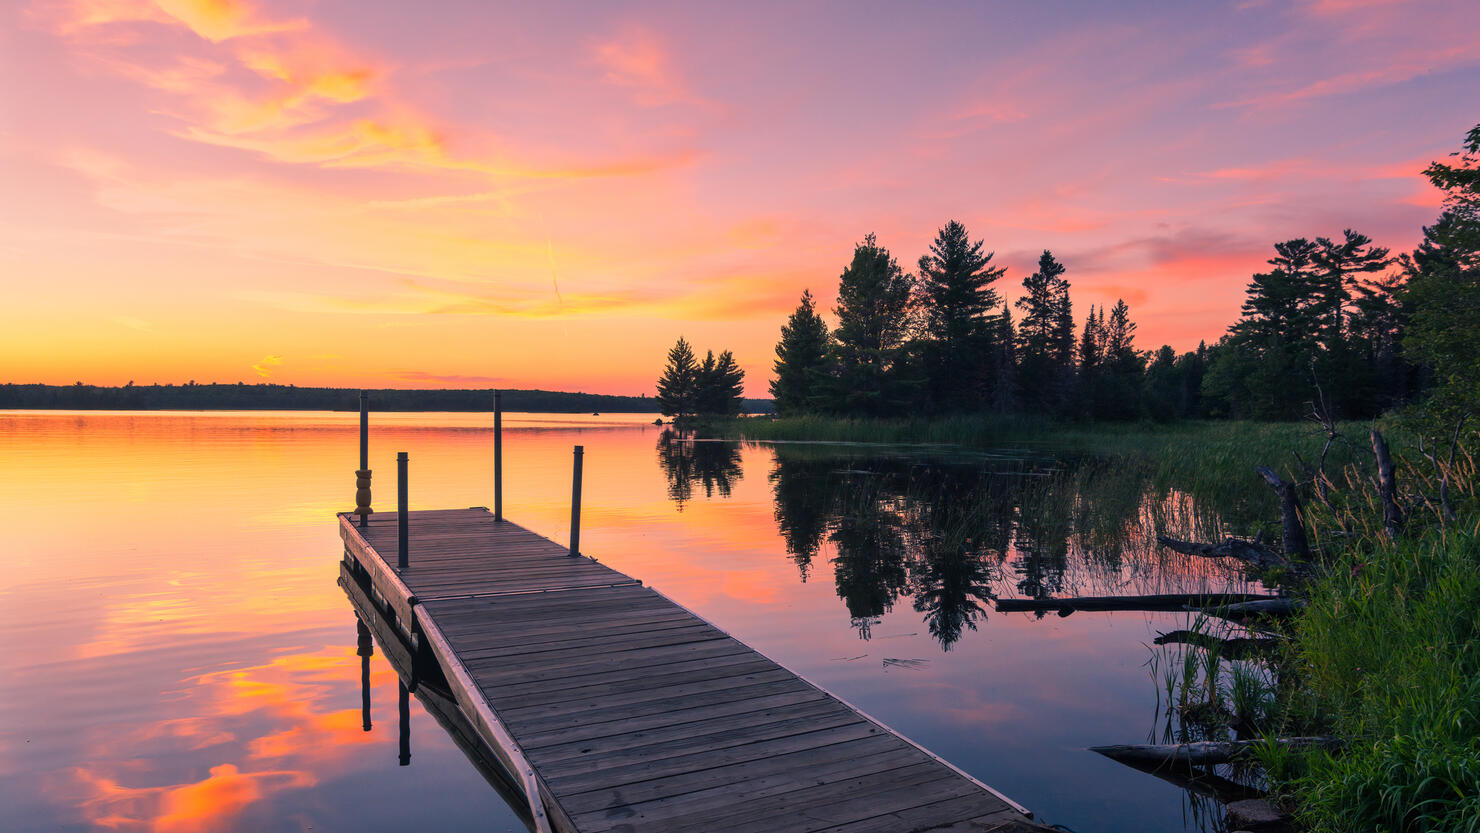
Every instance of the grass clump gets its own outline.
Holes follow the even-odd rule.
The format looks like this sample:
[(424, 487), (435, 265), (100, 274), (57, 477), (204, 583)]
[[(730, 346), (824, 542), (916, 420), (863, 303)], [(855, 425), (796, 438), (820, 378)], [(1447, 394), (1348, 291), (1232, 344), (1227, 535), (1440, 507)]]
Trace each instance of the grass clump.
[(1292, 646), (1305, 685), (1346, 745), (1343, 750), (1309, 754), (1304, 773), (1287, 781), (1304, 820), (1314, 831), (1480, 831), (1480, 618), (1480, 541), (1475, 530), (1450, 529), (1375, 547), (1340, 569), (1331, 569), (1312, 587), (1306, 611), (1294, 624)]

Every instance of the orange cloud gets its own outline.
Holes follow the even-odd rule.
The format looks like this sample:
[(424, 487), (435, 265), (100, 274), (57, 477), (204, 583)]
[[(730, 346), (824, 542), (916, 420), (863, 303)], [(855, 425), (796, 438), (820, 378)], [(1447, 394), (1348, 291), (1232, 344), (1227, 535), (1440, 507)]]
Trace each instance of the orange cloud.
[(227, 829), (230, 820), (248, 806), (279, 790), (314, 786), (316, 778), (305, 771), (283, 770), (243, 773), (233, 764), (221, 764), (210, 769), (208, 777), (200, 781), (159, 787), (127, 787), (117, 781), (83, 769), (74, 770), (75, 778), (90, 795), (82, 800), (78, 806), (95, 825), (123, 831), (150, 831), (154, 833), (192, 833), (196, 831)]
[(671, 65), (669, 54), (653, 31), (643, 27), (633, 26), (626, 28), (617, 38), (597, 44), (593, 49), (594, 60), (605, 70), (603, 79), (606, 83), (630, 89), (636, 102), (647, 107), (658, 107), (690, 97), (685, 86)]

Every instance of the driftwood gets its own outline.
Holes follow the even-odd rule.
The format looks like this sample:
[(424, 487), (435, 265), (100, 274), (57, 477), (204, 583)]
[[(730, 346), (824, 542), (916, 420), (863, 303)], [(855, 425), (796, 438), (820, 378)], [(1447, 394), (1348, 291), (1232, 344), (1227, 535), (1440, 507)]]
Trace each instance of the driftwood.
[(1257, 541), (1229, 537), (1216, 544), (1211, 544), (1183, 541), (1163, 536), (1157, 536), (1157, 540), (1160, 545), (1179, 553), (1212, 558), (1224, 557), (1246, 562), (1260, 569), (1287, 566), (1285, 559)]
[(1397, 502), (1395, 468), (1391, 458), (1388, 445), (1375, 426), (1371, 430), (1371, 440), (1378, 471), (1378, 489), (1383, 508), (1384, 528), (1389, 538), (1394, 540), (1401, 534), (1405, 519), (1404, 514)]
[(1301, 599), (1286, 597), (1265, 597), (1258, 599), (1207, 608), (1197, 608), (1209, 614), (1234, 621), (1240, 621), (1252, 618), (1271, 618), (1291, 615), (1303, 609), (1304, 603)]
[[(1181, 765), (1186, 766), (1209, 766), (1249, 759), (1265, 740), (1240, 740), (1236, 741), (1209, 741), (1180, 744), (1154, 744), (1118, 745), (1091, 747), (1091, 750), (1122, 763), (1136, 767)], [(1276, 739), (1272, 742), (1288, 749), (1333, 748), (1340, 746), (1340, 741), (1331, 737), (1293, 737)]]
[(1304, 529), (1301, 508), (1295, 485), (1278, 476), (1271, 468), (1259, 466), (1255, 469), (1277, 493), (1281, 502), (1282, 524), (1282, 548), (1286, 558), (1305, 560), (1310, 556), (1309, 546)]
[(1022, 612), (1057, 611), (1063, 616), (1078, 610), (1093, 611), (1179, 611), (1187, 609), (1208, 607), (1225, 608), (1243, 603), (1278, 600), (1283, 598), (1264, 595), (1233, 593), (1184, 593), (1129, 596), (1086, 597), (1051, 599), (1000, 599), (995, 602), (997, 612)]
[(1278, 649), (1280, 643), (1279, 639), (1246, 637), (1225, 638), (1190, 630), (1176, 630), (1160, 634), (1153, 640), (1155, 645), (1184, 644), (1214, 652), (1222, 657), (1235, 660), (1254, 659), (1266, 657)]

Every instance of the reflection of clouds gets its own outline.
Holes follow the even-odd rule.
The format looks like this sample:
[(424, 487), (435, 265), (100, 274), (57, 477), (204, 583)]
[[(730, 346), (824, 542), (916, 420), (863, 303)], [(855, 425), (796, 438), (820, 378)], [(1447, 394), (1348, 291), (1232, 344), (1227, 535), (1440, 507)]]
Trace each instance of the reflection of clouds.
[[(315, 787), (319, 772), (329, 770), (360, 746), (373, 742), (373, 735), (362, 731), (360, 710), (330, 708), (346, 700), (344, 689), (358, 679), (358, 657), (347, 648), (287, 655), (250, 667), (211, 672), (194, 677), (177, 709), (195, 716), (110, 728), (101, 743), (84, 755), (90, 764), (71, 770), (72, 780), (64, 788), (91, 824), (115, 830), (163, 833), (233, 829), (237, 815), (283, 791)], [(208, 776), (198, 781), (147, 785), (167, 777), (162, 770), (179, 762), (166, 755), (140, 756), (141, 746), (159, 737), (182, 741), (171, 748), (198, 753), (194, 761), (232, 759), (210, 765)], [(378, 664), (372, 672), (372, 686), (387, 685), (395, 675), (390, 668)]]
[(316, 780), (311, 774), (299, 771), (267, 771), (243, 773), (233, 764), (222, 764), (211, 768), (207, 778), (197, 782), (154, 787), (130, 788), (108, 778), (97, 776), (82, 768), (77, 769), (77, 777), (94, 796), (79, 803), (86, 816), (94, 825), (121, 831), (155, 831), (159, 833), (180, 833), (221, 829), (246, 807), (279, 790), (314, 786)]

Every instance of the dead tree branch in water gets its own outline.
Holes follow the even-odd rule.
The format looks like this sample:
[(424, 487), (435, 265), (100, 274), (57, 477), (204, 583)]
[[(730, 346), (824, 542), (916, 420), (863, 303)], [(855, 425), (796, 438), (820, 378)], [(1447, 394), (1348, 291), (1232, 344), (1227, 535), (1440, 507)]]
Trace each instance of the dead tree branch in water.
[(1215, 653), (1222, 657), (1233, 660), (1262, 659), (1277, 651), (1281, 643), (1279, 639), (1269, 638), (1239, 637), (1220, 637), (1192, 630), (1177, 630), (1159, 634), (1153, 641), (1157, 645), (1180, 644), (1189, 645)]
[(1267, 569), (1289, 565), (1284, 558), (1258, 542), (1239, 538), (1229, 537), (1217, 544), (1211, 544), (1183, 541), (1159, 535), (1156, 541), (1162, 546), (1182, 554), (1213, 558), (1225, 557), (1245, 562), (1260, 569)]

